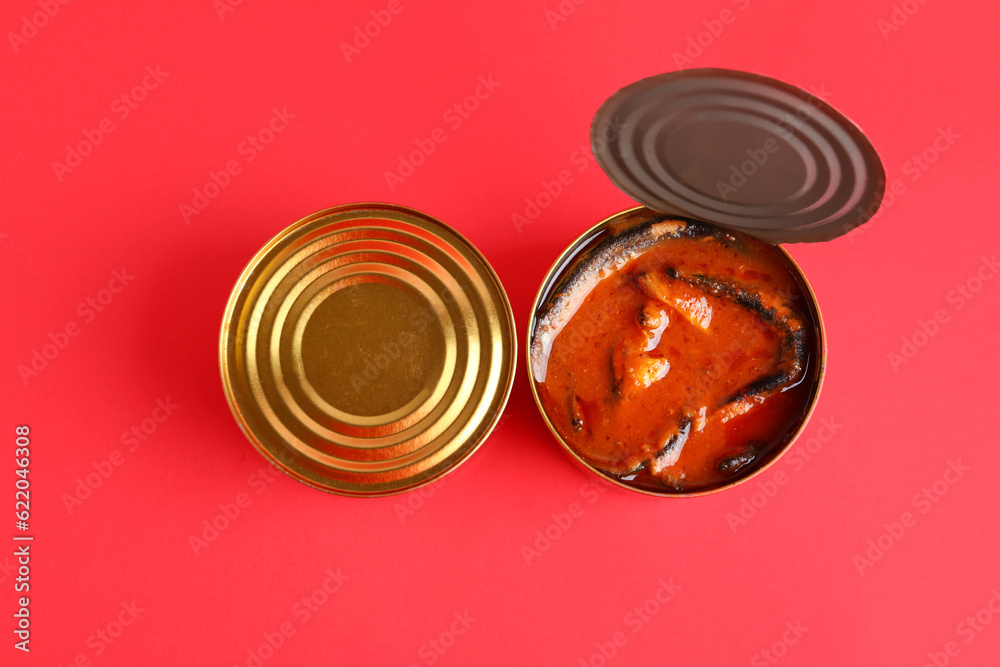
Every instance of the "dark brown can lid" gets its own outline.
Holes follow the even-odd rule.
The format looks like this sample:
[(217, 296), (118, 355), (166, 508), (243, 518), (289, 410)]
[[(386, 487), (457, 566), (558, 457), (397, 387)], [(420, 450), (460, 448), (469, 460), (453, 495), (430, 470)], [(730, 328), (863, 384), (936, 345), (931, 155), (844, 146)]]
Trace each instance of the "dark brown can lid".
[(704, 68), (661, 74), (630, 84), (610, 97), (598, 111), (592, 124), (591, 143), (596, 159), (613, 183), (636, 201), (658, 212), (692, 217), (742, 231), (772, 243), (827, 241), (842, 235), (870, 219), (880, 205), (885, 187), (885, 172), (875, 148), (854, 123), (818, 97), (787, 83), (751, 73), (724, 69)]

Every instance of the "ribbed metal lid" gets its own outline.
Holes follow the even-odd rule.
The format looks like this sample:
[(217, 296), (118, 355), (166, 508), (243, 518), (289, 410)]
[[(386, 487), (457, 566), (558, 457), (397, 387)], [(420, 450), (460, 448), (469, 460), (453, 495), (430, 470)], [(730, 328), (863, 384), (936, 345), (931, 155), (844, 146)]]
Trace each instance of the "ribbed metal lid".
[(305, 484), (345, 495), (378, 496), (408, 490), (433, 481), (466, 459), (483, 442), (497, 422), (511, 390), (516, 344), (511, 308), (499, 280), (482, 255), (458, 233), (430, 216), (404, 207), (382, 204), (354, 204), (317, 212), (285, 229), (255, 255), (237, 282), (225, 311), (220, 342), (220, 361), (224, 389), (236, 420), (255, 447), (278, 467)]
[(592, 124), (591, 143), (596, 159), (614, 184), (636, 201), (658, 212), (692, 217), (749, 233), (771, 243), (827, 241), (842, 235), (870, 219), (879, 206), (885, 187), (885, 173), (875, 148), (856, 125), (824, 101), (797, 87), (763, 76), (738, 71), (706, 68), (667, 73), (644, 79), (619, 90), (601, 106)]

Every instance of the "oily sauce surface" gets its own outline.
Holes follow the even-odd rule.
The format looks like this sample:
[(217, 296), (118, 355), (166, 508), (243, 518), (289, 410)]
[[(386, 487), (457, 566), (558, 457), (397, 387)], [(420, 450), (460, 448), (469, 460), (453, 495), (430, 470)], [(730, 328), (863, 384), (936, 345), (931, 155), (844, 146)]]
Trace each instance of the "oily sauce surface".
[(556, 431), (584, 459), (600, 471), (643, 489), (680, 493), (720, 486), (761, 466), (786, 442), (801, 422), (816, 389), (816, 318), (805, 292), (780, 253), (756, 239), (714, 229), (715, 233), (662, 238), (620, 267), (605, 270), (597, 283), (572, 295), (571, 313), (550, 336), (552, 342), (535, 380), (541, 403)]

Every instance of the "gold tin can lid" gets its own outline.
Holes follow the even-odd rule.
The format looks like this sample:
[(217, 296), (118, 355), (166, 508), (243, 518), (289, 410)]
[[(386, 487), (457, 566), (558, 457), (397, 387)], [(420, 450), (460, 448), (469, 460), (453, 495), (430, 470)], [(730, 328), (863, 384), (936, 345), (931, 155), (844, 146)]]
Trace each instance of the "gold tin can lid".
[(499, 419), (512, 387), (516, 352), (513, 313), (500, 281), (483, 256), (461, 234), (424, 213), (396, 205), (366, 203), (339, 206), (314, 213), (283, 230), (254, 256), (236, 283), (225, 310), (220, 341), (220, 366), (225, 395), (240, 427), (259, 452), (293, 478), (319, 489), (350, 496), (380, 496), (403, 492), (434, 481), (468, 458), (487, 437)]

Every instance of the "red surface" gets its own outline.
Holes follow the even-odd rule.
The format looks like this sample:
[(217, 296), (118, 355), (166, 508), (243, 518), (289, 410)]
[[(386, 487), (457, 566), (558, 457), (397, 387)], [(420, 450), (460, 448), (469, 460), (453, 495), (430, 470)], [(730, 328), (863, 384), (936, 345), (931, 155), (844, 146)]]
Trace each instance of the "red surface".
[[(211, 0), (156, 5), (12, 0), (0, 8), (3, 214), (0, 242), (4, 502), (8, 507), (0, 574), (4, 627), (15, 624), (14, 534), (30, 534), (30, 655), (16, 651), (12, 632), (5, 631), (2, 664), (383, 665), (661, 665), (994, 664), (1000, 649), (1000, 534), (997, 529), (998, 302), (997, 245), (996, 5), (980, 2), (763, 3), (515, 2), (503, 3), (339, 2), (335, 7), (246, 1), (223, 14)], [(832, 243), (790, 247), (820, 298), (830, 343), (826, 383), (815, 417), (790, 453), (757, 481), (710, 497), (664, 501), (613, 489), (600, 494), (548, 435), (531, 398), (522, 363), (503, 423), (475, 456), (430, 492), (373, 500), (328, 496), (284, 477), (260, 478), (265, 463), (240, 433), (223, 399), (217, 368), (217, 335), (224, 303), (238, 273), (256, 249), (283, 227), (323, 206), (382, 199), (423, 209), (459, 229), (483, 251), (504, 282), (522, 332), (536, 289), (553, 259), (580, 231), (630, 204), (590, 160), (587, 146), (590, 118), (609, 93), (642, 77), (677, 68), (675, 55), (690, 48), (689, 66), (722, 66), (758, 72), (819, 91), (862, 126), (880, 152), (897, 194), (868, 226)], [(27, 533), (14, 529), (14, 427), (31, 425), (31, 519)], [(573, 179), (531, 224), (517, 229), (511, 220), (566, 169)], [(441, 127), (445, 140), (402, 182), (388, 183), (385, 174)], [(348, 61), (341, 47), (373, 13), (392, 20)], [(240, 515), (197, 553), (190, 538), (240, 499)], [(235, 173), (196, 216), (181, 211), (231, 161)], [(100, 143), (69, 172), (52, 167), (105, 120)], [(18, 373), (51, 337), (65, 344), (35, 377)], [(66, 504), (81, 478), (110, 465), (112, 473), (80, 503)], [(275, 119), (276, 136), (260, 151), (242, 143)], [(124, 435), (153, 416), (167, 417), (143, 442)], [(478, 90), (483, 98), (466, 119), (448, 111)], [(144, 82), (151, 88), (133, 110), (118, 99)], [(111, 298), (98, 312), (86, 299)]]

